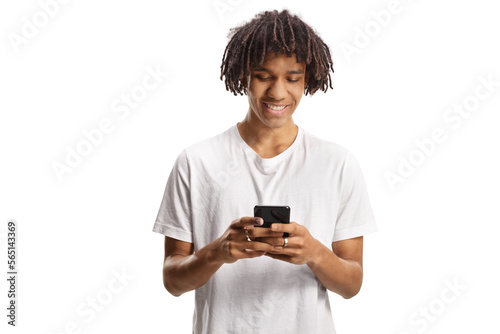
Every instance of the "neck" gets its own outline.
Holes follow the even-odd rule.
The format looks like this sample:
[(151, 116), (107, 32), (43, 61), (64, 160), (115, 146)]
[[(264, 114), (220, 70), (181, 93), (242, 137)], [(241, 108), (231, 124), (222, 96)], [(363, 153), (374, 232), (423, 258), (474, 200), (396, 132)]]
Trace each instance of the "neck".
[(252, 117), (252, 113), (250, 110), (244, 120), (238, 123), (237, 125), (241, 138), (262, 158), (271, 158), (281, 153), (291, 146), (297, 136), (298, 128), (294, 123), (291, 116), (284, 125), (280, 127), (269, 127), (265, 125), (259, 120)]

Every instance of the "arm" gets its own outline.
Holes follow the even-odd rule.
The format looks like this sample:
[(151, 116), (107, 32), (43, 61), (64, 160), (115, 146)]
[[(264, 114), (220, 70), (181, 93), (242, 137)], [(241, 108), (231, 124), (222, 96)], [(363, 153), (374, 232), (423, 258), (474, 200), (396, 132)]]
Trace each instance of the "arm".
[[(232, 263), (240, 259), (258, 257), (264, 255), (266, 251), (273, 250), (273, 246), (263, 242), (247, 240), (244, 230), (256, 222), (254, 217), (242, 217), (242, 218), (234, 220), (222, 236), (194, 253), (194, 244), (167, 237), (165, 237), (165, 255), (163, 267), (163, 282), (166, 289), (174, 296), (179, 296), (186, 292), (196, 289), (204, 285), (224, 263)], [(256, 223), (262, 224), (260, 217)]]
[(163, 268), (163, 282), (166, 289), (174, 296), (179, 296), (184, 293), (195, 289), (206, 283), (210, 278), (223, 264), (215, 261), (214, 261), (211, 249), (211, 243), (194, 254), (194, 244), (174, 239), (166, 236), (165, 239), (165, 256)]
[(287, 247), (281, 247), (285, 241), (282, 237), (274, 238), (261, 238), (260, 240), (271, 244), (275, 246), (273, 251), (266, 253), (267, 256), (295, 264), (307, 264), (312, 271), (324, 286), (331, 291), (336, 293), (347, 299), (356, 295), (359, 291), (361, 287), (363, 275), (362, 261), (363, 247), (363, 237), (359, 237), (332, 243), (332, 251), (328, 248), (310, 234), (306, 227), (293, 222), (290, 224), (274, 224), (270, 227), (273, 231), (286, 232), (290, 233)]
[(326, 288), (340, 295), (345, 298), (350, 298), (356, 295), (360, 290), (362, 284), (363, 274), (362, 260), (363, 246), (363, 237), (339, 241), (332, 243), (333, 252), (321, 243), (319, 243), (317, 257), (313, 258), (311, 262), (307, 263), (309, 267)]

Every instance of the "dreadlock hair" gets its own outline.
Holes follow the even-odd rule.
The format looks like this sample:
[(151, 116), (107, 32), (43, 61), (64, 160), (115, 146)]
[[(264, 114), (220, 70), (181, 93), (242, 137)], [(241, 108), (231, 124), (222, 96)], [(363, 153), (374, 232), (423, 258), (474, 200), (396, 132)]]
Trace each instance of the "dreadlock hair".
[(226, 90), (230, 91), (235, 95), (242, 95), (247, 94), (246, 79), (250, 73), (251, 67), (263, 64), (266, 56), (270, 53), (285, 54), (289, 57), (295, 54), (298, 62), (306, 62), (306, 76), (307, 84), (305, 88), (305, 95), (309, 94), (313, 95), (318, 89), (327, 92), (329, 86), (333, 90), (330, 69), (333, 74), (333, 63), (328, 46), (322, 40), (312, 28), (295, 15), (290, 14), (287, 9), (281, 12), (275, 11), (266, 11), (258, 14), (248, 23), (231, 29), (228, 36), (230, 40), (225, 49), (222, 61), (220, 80), (225, 76), (225, 82)]

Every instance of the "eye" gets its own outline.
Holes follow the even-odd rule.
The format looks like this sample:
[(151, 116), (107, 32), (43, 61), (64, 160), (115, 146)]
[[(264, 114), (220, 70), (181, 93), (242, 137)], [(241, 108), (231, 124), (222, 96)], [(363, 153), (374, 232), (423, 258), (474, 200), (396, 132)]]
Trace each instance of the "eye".
[(260, 80), (266, 81), (271, 79), (271, 77), (269, 76), (255, 76)]
[(294, 83), (300, 81), (297, 79), (288, 79), (289, 82)]

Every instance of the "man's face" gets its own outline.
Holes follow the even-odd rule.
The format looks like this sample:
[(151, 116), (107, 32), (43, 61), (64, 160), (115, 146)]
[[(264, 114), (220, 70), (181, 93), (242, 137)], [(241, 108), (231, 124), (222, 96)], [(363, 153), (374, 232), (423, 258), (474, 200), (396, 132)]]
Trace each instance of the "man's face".
[(279, 128), (291, 121), (291, 117), (298, 105), (304, 92), (305, 84), (305, 63), (297, 63), (295, 54), (290, 57), (283, 55), (268, 54), (265, 59), (263, 65), (252, 68), (248, 81), (248, 87), (247, 92), (249, 103), (252, 113), (251, 117), (258, 120), (265, 126), (272, 128)]

